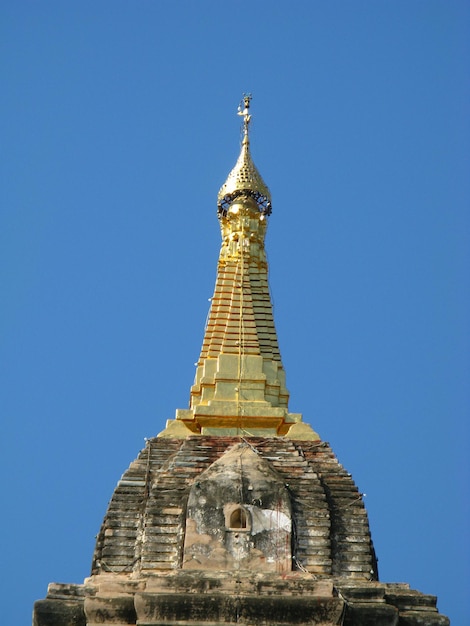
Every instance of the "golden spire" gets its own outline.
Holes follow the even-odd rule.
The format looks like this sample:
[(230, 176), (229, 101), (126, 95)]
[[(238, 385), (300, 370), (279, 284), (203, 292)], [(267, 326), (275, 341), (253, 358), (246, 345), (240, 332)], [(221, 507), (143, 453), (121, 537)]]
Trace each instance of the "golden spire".
[(182, 437), (192, 434), (256, 436), (273, 436), (291, 434), (297, 438), (314, 439), (319, 438), (308, 425), (301, 423), (301, 415), (288, 412), (288, 395), (274, 322), (268, 282), (268, 268), (264, 245), (267, 223), (271, 210), (270, 192), (254, 164), (249, 149), (250, 95), (245, 95), (237, 113), (243, 117), (243, 137), (240, 156), (218, 195), (218, 215), (222, 237), (215, 287), (194, 382), (190, 394), (190, 409), (177, 411), (176, 419), (169, 421), (161, 437)]

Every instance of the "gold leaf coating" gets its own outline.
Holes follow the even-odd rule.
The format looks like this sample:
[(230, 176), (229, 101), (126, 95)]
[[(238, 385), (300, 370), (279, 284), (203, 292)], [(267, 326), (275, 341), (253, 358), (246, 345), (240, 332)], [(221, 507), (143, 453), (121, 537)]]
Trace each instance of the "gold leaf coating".
[(235, 192), (254, 192), (256, 195), (263, 196), (270, 206), (271, 200), (271, 195), (269, 189), (263, 180), (251, 157), (249, 135), (249, 125), (251, 121), (251, 116), (249, 109), (251, 99), (251, 95), (245, 95), (243, 101), (243, 109), (241, 104), (238, 110), (238, 114), (243, 116), (243, 139), (240, 154), (235, 166), (229, 174), (225, 182), (220, 189), (218, 195), (219, 207), (230, 196)]
[(269, 189), (263, 180), (252, 159), (249, 147), (249, 139), (247, 130), (242, 143), (241, 151), (235, 166), (229, 174), (225, 182), (220, 189), (218, 196), (219, 203), (228, 195), (238, 191), (253, 191), (259, 193), (270, 201), (271, 197)]

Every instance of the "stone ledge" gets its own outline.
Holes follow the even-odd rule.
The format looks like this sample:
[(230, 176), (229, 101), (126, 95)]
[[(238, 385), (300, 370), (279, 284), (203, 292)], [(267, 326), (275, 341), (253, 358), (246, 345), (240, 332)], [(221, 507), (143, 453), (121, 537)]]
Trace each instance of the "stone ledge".
[(136, 594), (135, 603), (139, 625), (146, 626), (181, 623), (193, 626), (200, 623), (209, 624), (246, 624), (252, 626), (260, 626), (273, 623), (273, 616), (276, 616), (276, 624), (290, 626), (298, 625), (335, 626), (341, 623), (344, 605), (342, 599), (331, 597), (309, 597), (261, 596), (197, 594), (145, 594)]
[(435, 597), (411, 590), (407, 584), (370, 582), (353, 583), (342, 578), (317, 580), (306, 573), (295, 571), (283, 575), (248, 572), (220, 572), (210, 575), (204, 571), (179, 571), (166, 573), (162, 572), (136, 579), (130, 576), (105, 574), (87, 578), (84, 585), (50, 584), (48, 598), (35, 603), (33, 626), (94, 626), (98, 624), (153, 626), (170, 626), (183, 623), (189, 626), (210, 626), (238, 624), (253, 626), (265, 626), (271, 624), (286, 626), (336, 626), (340, 624), (344, 626), (449, 626), (448, 618), (438, 613), (435, 607)]
[(84, 599), (82, 598), (75, 601), (59, 599), (46, 599), (38, 601), (34, 604), (33, 619), (33, 626), (86, 626), (86, 619), (83, 606)]

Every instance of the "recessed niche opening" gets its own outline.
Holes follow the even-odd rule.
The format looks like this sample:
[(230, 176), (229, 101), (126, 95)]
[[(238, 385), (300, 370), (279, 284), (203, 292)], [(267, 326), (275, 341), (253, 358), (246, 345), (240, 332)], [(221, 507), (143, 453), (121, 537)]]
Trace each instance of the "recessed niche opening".
[(234, 507), (231, 505), (225, 513), (225, 521), (226, 531), (245, 532), (249, 532), (252, 526), (250, 513), (242, 506), (238, 505)]

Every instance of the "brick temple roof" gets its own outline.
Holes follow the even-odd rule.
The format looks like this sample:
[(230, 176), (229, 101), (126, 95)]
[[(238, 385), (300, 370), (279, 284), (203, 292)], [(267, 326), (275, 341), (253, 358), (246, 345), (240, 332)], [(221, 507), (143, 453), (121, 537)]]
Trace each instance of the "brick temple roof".
[[(240, 456), (230, 461), (236, 471), (234, 480), (240, 483), (240, 494), (231, 497), (251, 507), (253, 501), (267, 497), (254, 495), (255, 482), (250, 486), (250, 464), (248, 459), (244, 470), (244, 455), (254, 452), (260, 461), (268, 465), (288, 495), (293, 523), (291, 543), (292, 547), (290, 570), (307, 571), (319, 578), (338, 576), (369, 581), (377, 579), (376, 561), (362, 496), (350, 476), (339, 463), (327, 443), (292, 441), (286, 438), (256, 438), (192, 436), (184, 440), (151, 439), (119, 481), (110, 504), (97, 540), (92, 570), (95, 575), (104, 572), (151, 574), (157, 571), (166, 572), (182, 569), (185, 559), (184, 539), (190, 491), (208, 469), (238, 444), (242, 445)], [(215, 517), (215, 510), (225, 505), (223, 494), (216, 493), (207, 505)], [(237, 566), (253, 569), (253, 564), (247, 556)], [(220, 569), (222, 564), (215, 559), (212, 569)]]

